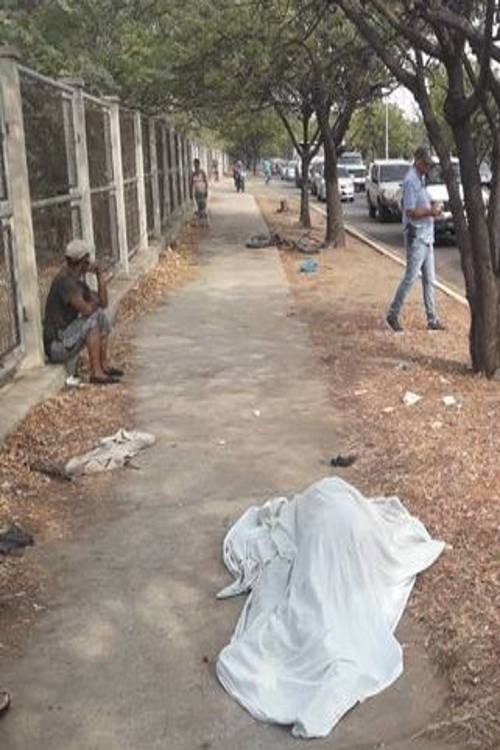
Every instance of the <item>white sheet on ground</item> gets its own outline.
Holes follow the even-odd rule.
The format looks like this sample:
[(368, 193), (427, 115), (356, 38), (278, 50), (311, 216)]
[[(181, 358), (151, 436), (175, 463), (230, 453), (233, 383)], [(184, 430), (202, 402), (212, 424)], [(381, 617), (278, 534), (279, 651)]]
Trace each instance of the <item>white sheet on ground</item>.
[(293, 735), (305, 737), (325, 737), (349, 708), (389, 686), (403, 671), (402, 649), (394, 635), (417, 574), (432, 564), (444, 549), (444, 543), (432, 540), (422, 523), (410, 515), (396, 497), (368, 499), (345, 481), (335, 477), (321, 480), (290, 500), (279, 498), (249, 509), (229, 531), (223, 545), (224, 560), (235, 581), (218, 595), (224, 597), (250, 592), (229, 645), (219, 655), (216, 672), (225, 689), (257, 719), (292, 726)]

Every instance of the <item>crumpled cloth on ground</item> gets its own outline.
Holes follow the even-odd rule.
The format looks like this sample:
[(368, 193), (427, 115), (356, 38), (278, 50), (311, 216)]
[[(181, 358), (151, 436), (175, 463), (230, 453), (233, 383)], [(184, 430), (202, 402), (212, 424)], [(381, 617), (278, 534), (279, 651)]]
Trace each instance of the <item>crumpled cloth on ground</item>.
[(300, 264), (300, 272), (305, 273), (313, 273), (317, 271), (319, 267), (318, 262), (314, 259), (310, 258)]
[(65, 473), (71, 477), (111, 470), (124, 466), (141, 450), (154, 444), (155, 438), (152, 434), (136, 431), (127, 431), (121, 428), (116, 434), (101, 439), (99, 445), (94, 450), (73, 458), (68, 461), (65, 467)]
[(357, 703), (380, 692), (399, 677), (403, 669), (402, 649), (394, 634), (417, 575), (435, 561), (445, 547), (443, 542), (433, 540), (421, 522), (409, 514), (397, 497), (367, 499), (351, 485), (336, 477), (320, 480), (292, 499), (278, 498), (248, 510), (230, 530), (223, 543), (224, 561), (235, 581), (218, 595), (222, 598), (250, 591), (229, 645), (222, 650), (217, 663), (217, 674), (224, 688), (255, 717), (264, 721), (292, 726), (293, 735), (303, 737), (325, 737), (346, 712)]

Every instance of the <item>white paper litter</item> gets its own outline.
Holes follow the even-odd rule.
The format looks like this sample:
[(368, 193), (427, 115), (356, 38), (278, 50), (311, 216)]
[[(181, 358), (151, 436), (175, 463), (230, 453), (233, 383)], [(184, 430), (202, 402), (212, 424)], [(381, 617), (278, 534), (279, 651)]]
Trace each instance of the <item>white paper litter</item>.
[(442, 400), (443, 404), (448, 407), (453, 406), (458, 406), (458, 403), (456, 399), (453, 395), (447, 395), (442, 398)]
[(98, 446), (92, 451), (70, 459), (65, 466), (65, 473), (69, 476), (77, 476), (116, 469), (123, 466), (141, 450), (155, 443), (155, 437), (148, 433), (121, 429), (113, 435), (101, 439)]
[(216, 670), (223, 687), (257, 719), (291, 726), (294, 736), (309, 737), (326, 736), (345, 713), (359, 702), (374, 695), (395, 681), (403, 670), (402, 649), (393, 633), (403, 612), (417, 574), (433, 563), (443, 550), (444, 543), (432, 540), (422, 523), (410, 515), (396, 497), (368, 499), (338, 477), (322, 479), (291, 500), (276, 498), (259, 507), (251, 507), (229, 531), (223, 545), (224, 560), (235, 581), (218, 595), (222, 598), (250, 591), (229, 645), (220, 653)]
[(402, 400), (404, 404), (409, 406), (414, 405), (419, 402), (422, 398), (422, 396), (410, 391), (406, 391), (404, 395)]

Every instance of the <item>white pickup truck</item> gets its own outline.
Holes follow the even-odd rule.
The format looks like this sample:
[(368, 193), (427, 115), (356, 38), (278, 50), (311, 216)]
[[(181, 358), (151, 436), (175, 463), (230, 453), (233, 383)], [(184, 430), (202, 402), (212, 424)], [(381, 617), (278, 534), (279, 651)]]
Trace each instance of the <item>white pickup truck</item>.
[(360, 152), (352, 151), (346, 151), (338, 158), (338, 166), (346, 169), (353, 180), (355, 192), (361, 192), (365, 190), (365, 185), (367, 173), (367, 168)]

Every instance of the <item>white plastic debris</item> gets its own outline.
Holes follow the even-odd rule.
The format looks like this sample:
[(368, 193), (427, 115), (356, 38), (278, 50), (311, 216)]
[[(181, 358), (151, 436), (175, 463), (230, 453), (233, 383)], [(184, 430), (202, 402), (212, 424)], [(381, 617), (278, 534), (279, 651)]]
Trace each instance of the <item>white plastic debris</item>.
[(82, 386), (82, 382), (80, 378), (76, 376), (71, 375), (66, 378), (65, 383), (66, 387), (71, 388), (78, 388)]
[(382, 410), (383, 413), (391, 413), (395, 411), (395, 407), (391, 406), (386, 406), (388, 407), (384, 407)]
[(362, 390), (358, 390), (354, 391), (354, 395), (357, 396), (359, 396), (364, 395), (368, 393), (367, 389), (360, 389)]
[(93, 450), (69, 460), (65, 467), (65, 473), (69, 476), (77, 476), (111, 470), (125, 466), (137, 453), (145, 448), (154, 444), (155, 438), (152, 434), (136, 431), (128, 431), (120, 428), (114, 435), (100, 439), (98, 447)]
[(261, 411), (257, 409), (256, 408), (253, 412), (254, 416), (256, 417), (260, 417), (261, 415)]
[(414, 405), (419, 402), (422, 398), (422, 396), (411, 391), (406, 391), (404, 395), (402, 400), (405, 405), (410, 406)]
[(454, 406), (458, 406), (458, 403), (456, 399), (453, 395), (447, 395), (442, 398), (442, 400), (443, 404), (448, 407)]
[(396, 364), (396, 369), (404, 371), (406, 371), (410, 369), (412, 364), (409, 360), (401, 360)]

